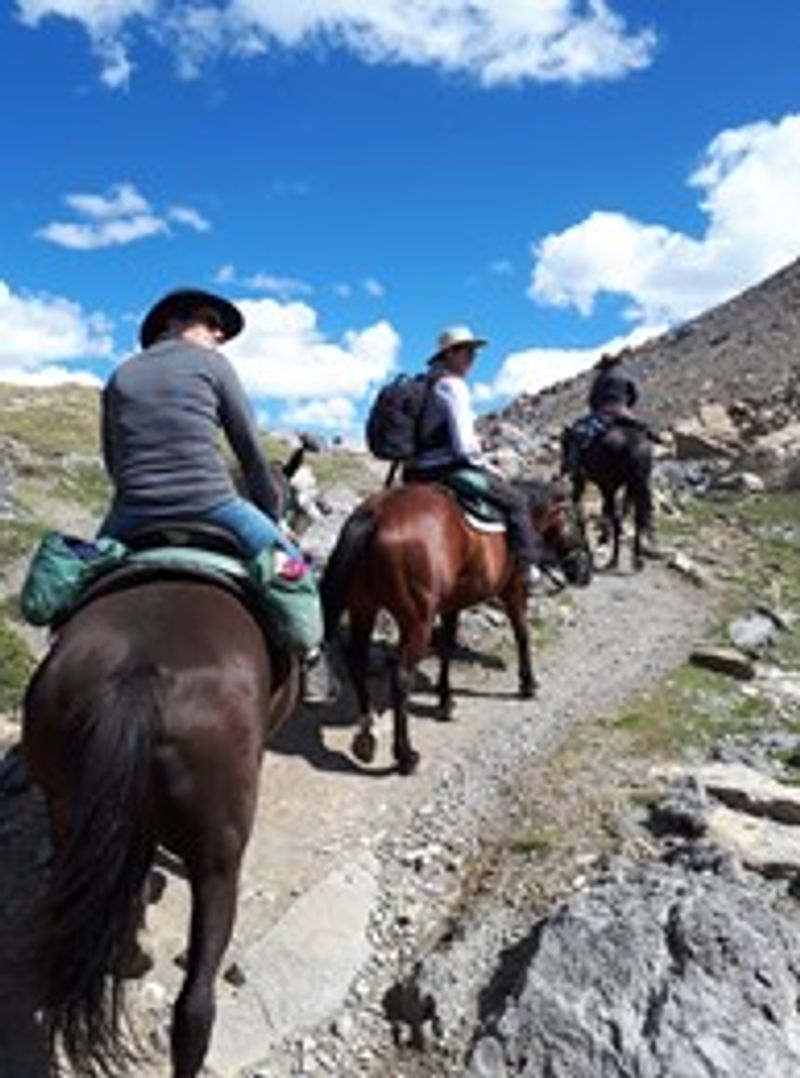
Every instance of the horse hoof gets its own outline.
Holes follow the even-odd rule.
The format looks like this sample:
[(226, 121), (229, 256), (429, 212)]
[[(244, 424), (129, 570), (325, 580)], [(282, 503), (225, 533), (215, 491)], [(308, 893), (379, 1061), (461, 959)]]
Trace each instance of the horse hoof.
[(398, 758), (397, 762), (398, 770), (401, 775), (411, 775), (416, 769), (420, 759), (419, 753), (414, 750), (410, 750)]
[(440, 722), (449, 722), (453, 720), (454, 712), (453, 704), (447, 704), (447, 705), (437, 708), (435, 715), (436, 720)]
[(373, 734), (367, 731), (360, 731), (354, 738), (352, 744), (352, 752), (361, 763), (371, 763), (374, 758), (376, 746), (376, 740)]
[(519, 699), (532, 699), (536, 696), (537, 688), (537, 683), (532, 683), (530, 684), (525, 684), (520, 686), (519, 691)]

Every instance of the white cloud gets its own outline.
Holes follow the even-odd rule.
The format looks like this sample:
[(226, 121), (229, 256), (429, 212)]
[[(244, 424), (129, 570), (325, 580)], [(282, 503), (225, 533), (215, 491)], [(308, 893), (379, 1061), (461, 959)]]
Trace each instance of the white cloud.
[(121, 183), (112, 186), (106, 194), (76, 193), (66, 195), (63, 200), (81, 220), (51, 222), (35, 232), (36, 237), (69, 249), (86, 251), (128, 244), (152, 236), (171, 233), (170, 223), (182, 225), (199, 232), (209, 231), (211, 225), (196, 210), (187, 206), (172, 205), (162, 216), (155, 212), (148, 201), (140, 194), (133, 184)]
[(629, 31), (622, 16), (615, 13), (609, 0), (438, 0), (417, 3), (406, 0), (300, 0), (280, 5), (272, 0), (231, 0), (226, 8), (162, 0), (16, 0), (21, 21), (33, 27), (48, 15), (69, 18), (82, 23), (102, 64), (101, 78), (110, 88), (127, 86), (133, 68), (128, 53), (134, 30), (141, 27), (173, 51), (180, 76), (195, 77), (208, 59), (223, 54), (250, 57), (280, 48), (344, 48), (371, 64), (407, 64), (466, 75), (487, 87), (531, 81), (572, 83), (620, 78), (651, 63), (656, 41), (651, 29)]
[(667, 328), (663, 325), (639, 327), (627, 336), (614, 338), (598, 346), (582, 349), (561, 349), (533, 348), (510, 354), (506, 357), (492, 382), (477, 384), (474, 391), (476, 401), (484, 404), (501, 397), (515, 397), (522, 393), (533, 395), (556, 383), (573, 377), (588, 369), (605, 353), (616, 353), (627, 347), (637, 347), (647, 340), (660, 334)]
[(128, 87), (134, 66), (128, 57), (126, 25), (133, 20), (145, 21), (157, 17), (160, 0), (17, 0), (16, 7), (20, 20), (28, 26), (37, 27), (44, 18), (56, 16), (75, 20), (82, 24), (91, 41), (92, 49), (101, 62), (101, 81), (112, 90)]
[(562, 232), (545, 237), (536, 247), (529, 294), (539, 302), (574, 308), (588, 317), (600, 293), (616, 294), (629, 300), (628, 318), (634, 323), (680, 322), (739, 292), (795, 258), (800, 251), (800, 115), (790, 115), (775, 123), (757, 123), (722, 132), (708, 145), (701, 162), (687, 182), (701, 193), (700, 207), (709, 220), (704, 235), (697, 239), (662, 225), (643, 223), (622, 213), (599, 210)]
[(356, 405), (352, 399), (342, 396), (334, 396), (329, 398), (315, 399), (290, 406), (281, 413), (278, 420), (279, 426), (297, 429), (303, 427), (320, 428), (334, 431), (353, 430), (356, 425)]
[(251, 290), (270, 294), (284, 301), (302, 295), (310, 295), (313, 291), (313, 287), (306, 282), (296, 278), (259, 272), (244, 276), (238, 274), (233, 264), (226, 264), (219, 268), (214, 278), (218, 284), (233, 285)]
[(389, 322), (381, 321), (364, 329), (348, 331), (338, 343), (326, 339), (318, 328), (316, 311), (307, 304), (297, 301), (283, 304), (272, 298), (237, 301), (246, 319), (246, 332), (226, 346), (226, 353), (236, 367), (248, 391), (253, 397), (304, 398), (312, 399), (344, 397), (358, 398), (384, 378), (396, 367), (400, 338)]
[[(65, 380), (63, 364), (70, 360), (85, 360), (109, 357), (113, 351), (109, 324), (102, 315), (85, 313), (78, 305), (61, 297), (44, 294), (30, 295), (14, 293), (6, 282), (0, 280), (0, 379), (7, 381), (29, 381), (40, 384), (51, 384), (55, 381)], [(68, 379), (97, 383), (92, 375), (72, 373)]]
[(383, 298), (386, 293), (385, 286), (375, 278), (369, 277), (362, 282), (364, 291), (370, 296), (374, 298)]

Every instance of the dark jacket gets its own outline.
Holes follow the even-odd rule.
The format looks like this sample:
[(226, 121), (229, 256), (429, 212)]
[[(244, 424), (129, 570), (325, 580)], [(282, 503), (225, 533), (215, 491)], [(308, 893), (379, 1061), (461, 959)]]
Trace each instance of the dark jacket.
[(610, 413), (631, 408), (635, 405), (638, 399), (638, 392), (634, 381), (618, 363), (602, 368), (596, 375), (590, 391), (589, 400), (589, 406), (592, 411), (598, 413)]

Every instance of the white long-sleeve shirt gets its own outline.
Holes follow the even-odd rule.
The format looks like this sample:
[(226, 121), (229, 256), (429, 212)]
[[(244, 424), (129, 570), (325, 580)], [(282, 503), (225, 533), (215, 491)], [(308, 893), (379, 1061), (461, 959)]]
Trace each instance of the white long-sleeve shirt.
[[(440, 419), (445, 422), (448, 435), (447, 444), (421, 451), (414, 459), (413, 466), (421, 469), (436, 468), (460, 461), (466, 461), (477, 464), (481, 463), (482, 457), (480, 443), (476, 432), (475, 419), (469, 387), (462, 377), (446, 373), (435, 380), (427, 407), (434, 413), (430, 418), (430, 427), (435, 427)], [(429, 421), (426, 415), (426, 427)]]

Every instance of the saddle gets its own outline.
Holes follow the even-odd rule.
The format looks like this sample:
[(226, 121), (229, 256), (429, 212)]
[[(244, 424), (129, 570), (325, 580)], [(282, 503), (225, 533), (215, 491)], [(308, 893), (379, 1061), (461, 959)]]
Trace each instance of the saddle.
[(485, 498), (486, 489), (486, 479), (481, 473), (471, 469), (456, 470), (439, 481), (458, 503), (469, 525), (477, 530), (491, 532), (501, 532), (506, 530), (505, 516), (500, 509)]
[[(280, 552), (269, 548), (253, 559), (246, 559), (236, 537), (220, 527), (202, 522), (169, 521), (140, 528), (123, 544), (107, 539), (92, 544), (51, 533), (45, 536), (31, 564), (23, 592), (23, 614), (34, 624), (46, 624), (57, 630), (87, 604), (107, 594), (148, 582), (189, 578), (209, 581), (241, 600), (258, 623), (267, 637), (293, 651), (305, 652), (318, 646), (322, 637), (322, 618), (316, 584), (309, 569), (297, 577), (281, 571)], [(70, 571), (59, 582), (58, 571), (53, 573), (54, 547)]]

